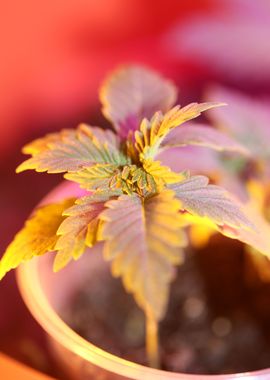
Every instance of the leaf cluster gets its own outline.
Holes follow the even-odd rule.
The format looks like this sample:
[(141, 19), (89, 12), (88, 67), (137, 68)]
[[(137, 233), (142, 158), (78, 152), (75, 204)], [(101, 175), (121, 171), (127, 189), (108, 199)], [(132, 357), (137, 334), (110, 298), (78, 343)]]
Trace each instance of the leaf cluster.
[(32, 156), (18, 167), (17, 172), (33, 169), (38, 172), (63, 173), (66, 179), (77, 183), (87, 192), (84, 197), (42, 207), (31, 217), (7, 249), (0, 263), (0, 277), (23, 262), (48, 251), (56, 251), (54, 270), (63, 269), (72, 259), (77, 260), (88, 248), (102, 241), (104, 258), (112, 263), (113, 276), (121, 276), (125, 288), (133, 294), (140, 307), (147, 313), (151, 312), (157, 321), (162, 318), (166, 310), (170, 283), (173, 279), (175, 267), (183, 261), (183, 248), (187, 245), (186, 226), (192, 223), (194, 218), (211, 221), (213, 227), (226, 234), (244, 241), (248, 231), (255, 231), (253, 226), (239, 205), (223, 188), (209, 184), (208, 178), (203, 176), (190, 176), (188, 171), (177, 173), (161, 163), (157, 158), (160, 152), (175, 146), (201, 145), (217, 150), (234, 151), (240, 154), (248, 154), (244, 148), (219, 132), (207, 127), (182, 126), (184, 123), (199, 116), (204, 111), (224, 104), (218, 103), (192, 103), (184, 107), (172, 107), (175, 101), (176, 89), (174, 85), (157, 74), (144, 68), (131, 66), (119, 70), (105, 82), (100, 93), (104, 115), (111, 121), (116, 132), (82, 124), (75, 130), (66, 130), (48, 135), (27, 145), (23, 151)]

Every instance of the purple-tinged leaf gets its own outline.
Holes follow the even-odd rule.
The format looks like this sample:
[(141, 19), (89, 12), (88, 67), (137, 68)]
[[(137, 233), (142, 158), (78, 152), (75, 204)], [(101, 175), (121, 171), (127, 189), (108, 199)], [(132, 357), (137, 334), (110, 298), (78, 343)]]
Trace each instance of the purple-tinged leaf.
[(171, 30), (167, 31), (165, 43), (167, 47), (167, 51), (176, 61), (181, 62), (183, 58), (195, 63), (200, 67), (206, 68), (214, 77), (227, 80), (234, 83), (238, 86), (248, 84), (249, 87), (264, 86), (269, 83), (270, 75), (270, 56), (269, 41), (267, 37), (270, 33), (270, 20), (269, 3), (267, 0), (263, 1), (241, 0), (225, 0), (211, 3), (217, 6), (214, 12), (193, 13), (186, 21), (182, 20), (172, 26)]
[(204, 176), (193, 176), (191, 178), (176, 184), (169, 185), (169, 188), (174, 190), (177, 197), (181, 202), (181, 208), (196, 216), (208, 218), (218, 226), (226, 226), (244, 229), (253, 229), (254, 226), (244, 213), (237, 201), (230, 197), (226, 190), (218, 186), (209, 184), (208, 178)]
[(160, 151), (156, 158), (158, 160), (163, 164), (170, 167), (172, 171), (179, 172), (184, 171), (188, 169), (192, 175), (197, 174), (203, 174), (207, 175), (215, 173), (219, 173), (221, 165), (218, 157), (219, 153), (213, 150), (204, 147), (196, 146), (187, 146), (178, 148), (173, 147)]
[(182, 247), (186, 245), (186, 240), (182, 228), (183, 224), (182, 216), (179, 212), (180, 202), (174, 198), (174, 191), (164, 190), (163, 192), (150, 198), (142, 200), (137, 194), (130, 196), (124, 195), (115, 200), (109, 201), (106, 205), (107, 209), (102, 214), (101, 218), (104, 222), (102, 236), (105, 240), (104, 255), (106, 260), (112, 261), (112, 272), (115, 277), (121, 276), (126, 290), (133, 293), (138, 304), (144, 310), (150, 310), (158, 321), (162, 318), (167, 306), (169, 291), (169, 285), (173, 278), (174, 266), (180, 264), (182, 260)]
[(237, 229), (226, 226), (220, 228), (220, 232), (226, 236), (235, 239), (239, 240), (247, 244), (251, 247), (255, 249), (270, 259), (270, 224), (264, 218), (259, 210), (255, 200), (254, 200), (245, 205), (245, 213), (249, 219), (255, 225), (256, 229), (249, 230), (245, 229)]
[(129, 131), (133, 131), (139, 128), (140, 123), (143, 118), (149, 118), (157, 111), (165, 112), (176, 102), (177, 91), (172, 82), (164, 78), (154, 71), (141, 66), (129, 66), (119, 69), (110, 75), (101, 88), (100, 93), (100, 98), (102, 105), (102, 111), (106, 118), (112, 122), (115, 129), (122, 138), (127, 138)]
[(240, 153), (244, 155), (249, 155), (248, 150), (243, 146), (235, 141), (227, 135), (215, 129), (203, 124), (190, 123), (178, 128), (173, 129), (165, 138), (161, 144), (161, 148), (165, 149), (169, 147), (181, 147), (189, 145), (197, 145), (207, 147), (218, 151), (222, 151), (235, 152)]
[(252, 98), (237, 91), (217, 86), (214, 86), (208, 89), (206, 96), (209, 99), (221, 99), (228, 103), (228, 107), (226, 108), (226, 112), (222, 109), (215, 109), (209, 116), (210, 119), (216, 127), (220, 128), (228, 133), (237, 141), (247, 147), (254, 157), (269, 159), (270, 155), (269, 141), (270, 137), (270, 101), (266, 102), (265, 100)]

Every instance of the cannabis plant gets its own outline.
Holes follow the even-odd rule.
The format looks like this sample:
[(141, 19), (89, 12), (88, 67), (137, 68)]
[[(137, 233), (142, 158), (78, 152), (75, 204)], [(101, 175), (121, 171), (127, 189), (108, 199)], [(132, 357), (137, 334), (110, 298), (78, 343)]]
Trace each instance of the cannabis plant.
[[(23, 262), (51, 251), (55, 251), (54, 270), (58, 271), (67, 265), (72, 259), (77, 260), (90, 246), (101, 244), (105, 261), (110, 261), (113, 276), (121, 277), (126, 290), (131, 293), (144, 312), (146, 320), (146, 348), (149, 364), (154, 367), (159, 367), (158, 342), (158, 323), (164, 317), (168, 301), (170, 284), (173, 279), (175, 267), (183, 262), (183, 250), (187, 244), (186, 227), (197, 220), (207, 220), (212, 227), (229, 236), (259, 246), (261, 236), (240, 206), (224, 189), (209, 183), (208, 177), (199, 175), (191, 176), (188, 171), (174, 172), (158, 160), (158, 154), (175, 146), (200, 145), (219, 151), (233, 151), (240, 155), (248, 155), (247, 150), (227, 136), (209, 127), (194, 124), (189, 126), (181, 125), (197, 117), (204, 111), (224, 105), (220, 103), (192, 103), (184, 107), (174, 106), (177, 93), (175, 86), (155, 72), (139, 66), (121, 67), (106, 80), (100, 91), (103, 115), (112, 123), (114, 131), (82, 124), (75, 130), (64, 130), (58, 133), (52, 133), (25, 146), (23, 152), (32, 156), (17, 168), (18, 173), (32, 168), (38, 172), (63, 173), (65, 179), (78, 183), (85, 191), (85, 195), (78, 199), (64, 199), (60, 202), (39, 207), (8, 247), (1, 261), (0, 272), (1, 278), (11, 269)], [(194, 160), (202, 159), (194, 155)]]

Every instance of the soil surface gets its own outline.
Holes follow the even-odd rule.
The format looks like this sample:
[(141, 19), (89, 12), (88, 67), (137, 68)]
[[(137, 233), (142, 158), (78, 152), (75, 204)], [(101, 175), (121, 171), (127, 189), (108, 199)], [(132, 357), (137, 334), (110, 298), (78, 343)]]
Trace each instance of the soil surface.
[[(167, 315), (160, 325), (160, 335), (162, 368), (169, 371), (203, 374), (219, 374), (249, 371), (270, 367), (270, 265), (264, 258), (255, 265), (249, 254), (245, 253), (241, 243), (217, 236), (212, 238), (207, 248), (187, 253), (186, 262), (180, 268), (171, 289), (171, 295)], [(75, 294), (69, 305), (63, 312), (64, 318), (72, 328), (85, 338), (108, 352), (135, 362), (146, 365), (144, 345), (144, 317), (133, 300), (132, 296), (125, 293), (120, 280), (114, 279), (105, 271), (95, 279), (91, 278), (81, 291)]]

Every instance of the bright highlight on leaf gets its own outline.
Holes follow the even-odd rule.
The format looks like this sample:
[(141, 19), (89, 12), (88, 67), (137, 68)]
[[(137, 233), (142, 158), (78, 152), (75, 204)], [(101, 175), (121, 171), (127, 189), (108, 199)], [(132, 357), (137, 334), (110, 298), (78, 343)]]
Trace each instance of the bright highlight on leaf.
[(35, 256), (39, 256), (54, 250), (58, 238), (56, 233), (60, 225), (64, 219), (62, 215), (63, 212), (74, 203), (74, 199), (69, 199), (57, 204), (51, 204), (42, 207), (36, 210), (34, 215), (28, 219), (23, 228), (15, 237), (12, 243), (9, 245), (0, 262), (0, 279), (2, 279), (7, 272), (17, 267), (22, 263), (33, 258)]
[(158, 321), (162, 318), (166, 309), (168, 299), (169, 285), (172, 279), (174, 266), (182, 263), (182, 249), (186, 244), (186, 239), (182, 228), (183, 224), (182, 216), (179, 212), (180, 204), (174, 197), (174, 191), (164, 190), (163, 192), (144, 200), (135, 194), (131, 196), (123, 195), (117, 200), (110, 201), (105, 205), (109, 208), (100, 216), (104, 222), (103, 232), (102, 236), (105, 240), (104, 256), (106, 260), (112, 261), (112, 272), (114, 276), (121, 276), (126, 290), (133, 293), (138, 304), (146, 311), (150, 309)]

